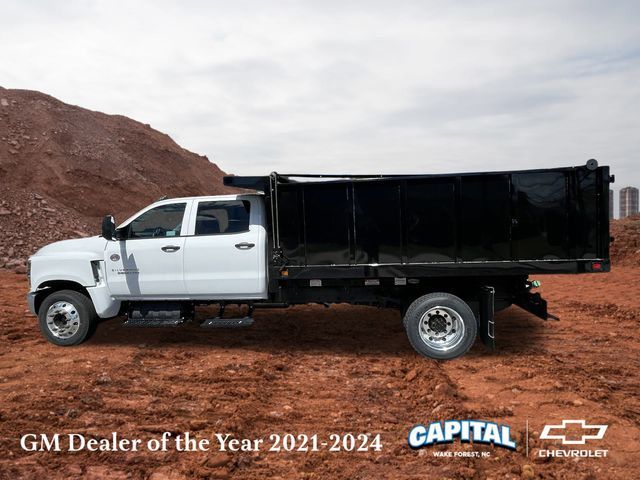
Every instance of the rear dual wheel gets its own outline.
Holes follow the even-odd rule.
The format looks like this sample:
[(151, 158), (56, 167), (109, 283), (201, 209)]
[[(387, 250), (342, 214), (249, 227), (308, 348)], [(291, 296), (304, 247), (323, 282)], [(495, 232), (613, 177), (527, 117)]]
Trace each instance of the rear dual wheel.
[(473, 344), (477, 333), (477, 325), (474, 313), (465, 301), (454, 295), (442, 292), (436, 292), (417, 298), (408, 308), (404, 317), (404, 326), (409, 340), (414, 349), (422, 355), (430, 358), (443, 360), (456, 358), (466, 353)]

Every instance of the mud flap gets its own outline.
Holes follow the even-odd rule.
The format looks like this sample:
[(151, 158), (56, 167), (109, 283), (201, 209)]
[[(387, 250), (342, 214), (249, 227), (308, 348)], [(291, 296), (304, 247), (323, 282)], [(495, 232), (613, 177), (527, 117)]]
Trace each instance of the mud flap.
[(523, 295), (517, 298), (515, 302), (518, 306), (538, 317), (544, 320), (548, 320), (550, 318), (554, 320), (560, 320), (557, 316), (548, 313), (547, 308), (547, 303), (538, 292), (534, 293), (528, 291)]
[(488, 286), (483, 286), (481, 289), (481, 294), (479, 310), (480, 323), (479, 334), (484, 345), (491, 349), (495, 349), (494, 320), (494, 302), (495, 288)]

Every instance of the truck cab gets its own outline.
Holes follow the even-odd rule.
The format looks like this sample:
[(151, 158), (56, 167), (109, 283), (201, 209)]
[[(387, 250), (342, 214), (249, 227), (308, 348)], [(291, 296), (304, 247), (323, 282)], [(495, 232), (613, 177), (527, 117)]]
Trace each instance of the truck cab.
[[(137, 302), (228, 301), (248, 302), (267, 298), (267, 239), (263, 196), (258, 194), (175, 198), (162, 200), (146, 207), (117, 226), (111, 238), (100, 236), (57, 242), (44, 247), (30, 258), (30, 289), (28, 300), (30, 310), (41, 317), (41, 328), (49, 340), (62, 345), (83, 342), (80, 321), (75, 322), (79, 310), (86, 306), (88, 316), (96, 315), (101, 318), (109, 318), (121, 313), (123, 304), (129, 305)], [(91, 306), (81, 296), (89, 297)]]

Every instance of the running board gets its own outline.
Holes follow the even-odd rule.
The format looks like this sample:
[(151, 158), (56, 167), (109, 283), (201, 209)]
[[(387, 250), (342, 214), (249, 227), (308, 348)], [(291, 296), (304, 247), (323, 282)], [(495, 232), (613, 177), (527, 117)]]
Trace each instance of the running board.
[(247, 316), (248, 317), (236, 318), (225, 318), (217, 317), (206, 319), (201, 322), (201, 328), (239, 328), (248, 327), (253, 324), (253, 317)]
[(219, 312), (217, 316), (213, 318), (203, 320), (200, 324), (202, 328), (239, 328), (248, 327), (253, 324), (253, 312), (254, 308), (253, 304), (249, 304), (247, 315), (245, 317), (229, 318), (224, 318), (224, 315), (226, 307), (226, 303), (220, 303)]
[(123, 325), (129, 327), (174, 327), (183, 323), (190, 317), (187, 307), (179, 302), (138, 302), (130, 305), (127, 315), (127, 318)]
[(138, 318), (134, 319), (128, 318), (123, 324), (124, 326), (129, 327), (174, 327), (180, 325), (186, 321), (180, 318), (176, 319), (165, 319), (143, 318)]

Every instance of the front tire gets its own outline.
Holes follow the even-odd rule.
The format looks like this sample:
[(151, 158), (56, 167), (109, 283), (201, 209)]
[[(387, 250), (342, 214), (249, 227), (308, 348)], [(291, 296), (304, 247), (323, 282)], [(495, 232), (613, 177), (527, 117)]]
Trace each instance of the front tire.
[(406, 311), (403, 322), (409, 340), (413, 348), (420, 354), (429, 358), (444, 360), (456, 358), (466, 353), (473, 344), (477, 334), (477, 325), (474, 313), (465, 301), (454, 295), (442, 292), (438, 292), (425, 295), (415, 300)]
[(88, 339), (95, 331), (98, 319), (95, 309), (90, 299), (85, 295), (79, 292), (71, 290), (60, 290), (52, 293), (44, 299), (38, 311), (39, 325), (42, 333), (47, 340), (58, 346), (70, 346), (79, 344)]

